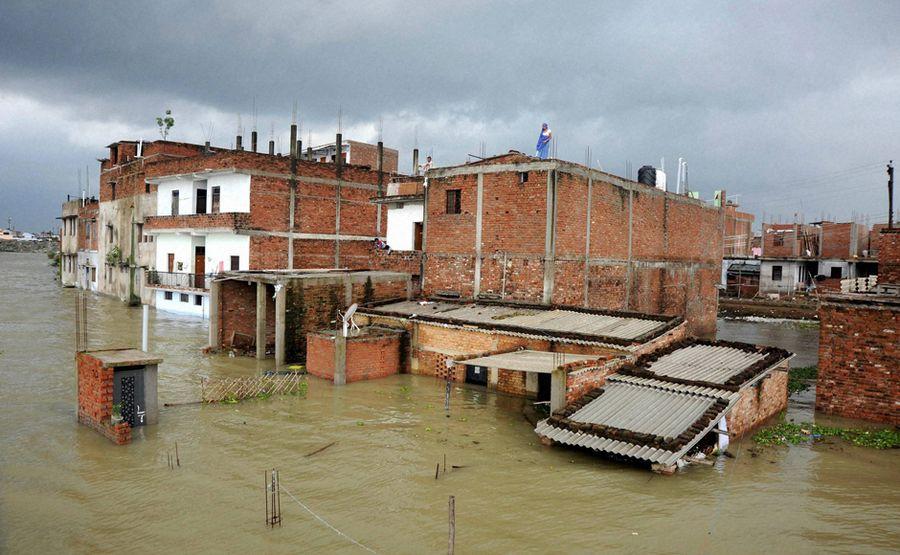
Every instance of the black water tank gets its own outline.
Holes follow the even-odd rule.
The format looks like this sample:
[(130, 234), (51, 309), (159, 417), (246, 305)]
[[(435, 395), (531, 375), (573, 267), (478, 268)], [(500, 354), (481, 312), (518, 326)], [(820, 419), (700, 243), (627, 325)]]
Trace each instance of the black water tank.
[(645, 165), (640, 168), (638, 172), (638, 182), (652, 187), (656, 187), (656, 170), (653, 166)]

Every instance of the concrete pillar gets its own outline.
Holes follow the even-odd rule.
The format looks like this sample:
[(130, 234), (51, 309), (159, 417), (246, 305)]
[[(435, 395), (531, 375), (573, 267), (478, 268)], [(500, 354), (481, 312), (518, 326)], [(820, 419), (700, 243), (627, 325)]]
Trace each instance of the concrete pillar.
[(556, 188), (556, 170), (549, 170), (547, 177), (546, 217), (545, 230), (545, 253), (544, 262), (543, 293), (542, 302), (545, 304), (551, 304), (555, 278), (555, 260), (556, 216), (557, 193)]
[(498, 368), (488, 368), (488, 381), (487, 388), (494, 391), (497, 387), (499, 380), (499, 372)]
[(550, 402), (551, 414), (563, 409), (566, 404), (566, 374), (565, 370), (559, 369), (552, 370), (551, 379), (551, 391)]
[(275, 305), (275, 360), (276, 368), (284, 367), (286, 354), (285, 345), (285, 330), (286, 308), (286, 292), (284, 284), (276, 284)]
[(213, 350), (217, 350), (221, 348), (220, 337), (220, 323), (219, 310), (221, 290), (221, 283), (214, 280), (210, 282), (209, 305), (209, 347)]
[(334, 385), (346, 385), (346, 338), (338, 331), (336, 332), (334, 354)]
[(256, 359), (264, 359), (266, 352), (266, 315), (267, 303), (266, 284), (262, 282), (257, 282), (256, 313)]
[(480, 293), (481, 270), (482, 262), (481, 252), (482, 238), (483, 212), (483, 173), (478, 173), (477, 178), (476, 211), (475, 244), (475, 262), (473, 292), (473, 297), (477, 298)]

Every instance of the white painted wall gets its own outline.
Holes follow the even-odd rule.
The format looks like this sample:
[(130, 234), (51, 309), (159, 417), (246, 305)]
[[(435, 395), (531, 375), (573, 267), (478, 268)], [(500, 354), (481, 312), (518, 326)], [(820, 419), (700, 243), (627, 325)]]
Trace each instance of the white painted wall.
[(221, 269), (225, 271), (230, 271), (230, 256), (240, 256), (240, 270), (249, 270), (249, 257), (250, 237), (246, 235), (239, 235), (231, 233), (209, 233), (206, 237), (206, 265), (207, 273), (216, 273)]
[[(202, 245), (203, 237), (198, 237), (185, 233), (161, 233), (156, 236), (156, 264), (154, 269), (161, 272), (168, 272), (168, 253), (174, 253), (175, 264), (173, 268), (173, 272), (179, 272), (190, 273), (193, 271), (194, 253), (193, 247), (197, 245)], [(183, 266), (179, 271), (178, 262), (183, 263)]]
[(404, 203), (402, 209), (396, 204), (388, 204), (386, 242), (394, 250), (414, 250), (414, 223), (423, 221), (423, 203), (419, 202), (412, 203)]
[(831, 272), (831, 268), (836, 267), (840, 267), (842, 272), (841, 279), (848, 279), (855, 278), (855, 275), (851, 275), (852, 269), (850, 263), (842, 260), (821, 260), (818, 264), (818, 275), (823, 275), (830, 278)]
[[(801, 279), (801, 263), (790, 261), (764, 261), (761, 262), (760, 281), (760, 293), (779, 293), (786, 294), (795, 292)], [(782, 266), (782, 279), (779, 281), (772, 280), (772, 272), (773, 266)]]
[[(179, 314), (194, 316), (204, 318), (208, 318), (208, 294), (200, 294), (195, 292), (183, 293), (187, 295), (187, 303), (181, 300), (182, 291), (171, 290), (172, 296), (172, 300), (166, 300), (165, 295), (166, 291), (162, 290), (156, 290), (156, 308), (162, 311)], [(196, 305), (195, 302), (197, 294), (201, 299), (201, 305)]]
[(212, 203), (212, 187), (220, 187), (220, 205), (219, 212), (250, 212), (250, 184), (251, 176), (247, 174), (233, 173), (235, 174), (215, 174), (207, 176), (203, 179), (181, 178), (164, 180), (159, 183), (157, 191), (157, 216), (171, 216), (172, 192), (176, 190), (179, 192), (179, 215), (190, 215), (196, 213), (196, 189), (205, 188), (207, 192), (206, 207), (206, 213), (211, 213)]

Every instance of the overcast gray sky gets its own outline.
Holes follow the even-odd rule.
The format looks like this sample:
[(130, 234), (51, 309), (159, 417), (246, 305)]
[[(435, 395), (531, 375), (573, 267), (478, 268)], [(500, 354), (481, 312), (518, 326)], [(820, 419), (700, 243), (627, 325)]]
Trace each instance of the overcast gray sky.
[(869, 215), (871, 223), (887, 219), (885, 162), (900, 157), (900, 2), (773, 2), (769, 3), (659, 2), (377, 2), (138, 2), (44, 2), (3, 0), (0, 11), (0, 227), (12, 216), (17, 228), (35, 230), (52, 226), (66, 194), (79, 195), (77, 172), (89, 167), (93, 190), (104, 145), (119, 139), (156, 139), (155, 117), (170, 107), (175, 115), (172, 140), (203, 142), (211, 123), (213, 144), (230, 146), (241, 118), (247, 134), (253, 126), (252, 107), (255, 100), (260, 138), (268, 141), (271, 125), (284, 148), (294, 100), (298, 102), (304, 143), (310, 130), (314, 143), (333, 139), (342, 106), (345, 137), (375, 141), (379, 117), (383, 118), (385, 143), (401, 151), (401, 170), (408, 170), (416, 135), (420, 149), (433, 151), (437, 165), (460, 163), (484, 141), (489, 155), (515, 149), (532, 153), (541, 122), (551, 123), (561, 158), (584, 163), (586, 146), (593, 150), (593, 164), (623, 176), (626, 159), (636, 168), (665, 159), (672, 181), (677, 156), (688, 159), (690, 184), (706, 198), (721, 187), (759, 218), (765, 213), (789, 222), (796, 211), (812, 221), (824, 214), (839, 218)]

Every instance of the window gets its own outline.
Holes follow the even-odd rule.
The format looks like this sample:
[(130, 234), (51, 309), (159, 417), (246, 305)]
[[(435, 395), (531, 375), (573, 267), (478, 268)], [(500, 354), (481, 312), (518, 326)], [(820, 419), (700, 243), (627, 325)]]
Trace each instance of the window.
[(776, 246), (783, 246), (784, 244), (784, 238), (781, 234), (776, 234), (773, 238), (773, 245)]
[(150, 183), (145, 181), (145, 193), (150, 193), (151, 191), (151, 185)]
[(238, 256), (231, 256), (230, 259), (230, 270), (234, 271), (238, 271), (240, 267), (240, 257)]
[(92, 225), (90, 221), (86, 221), (85, 224), (85, 236), (88, 241), (92, 240), (91, 239), (92, 231)]
[(111, 199), (114, 200), (116, 199), (116, 182), (112, 181), (114, 182), (110, 182), (111, 194)]
[(783, 268), (779, 265), (776, 265), (772, 267), (772, 280), (775, 281), (781, 281), (782, 279), (782, 272)]
[(96, 283), (97, 279), (96, 273), (96, 269), (95, 267), (91, 267), (90, 272), (90, 281), (94, 283)]
[(114, 233), (113, 232), (113, 228), (112, 224), (107, 224), (107, 243), (112, 243), (113, 241), (113, 237)]
[(210, 213), (220, 213), (220, 186), (213, 186), (211, 192), (211, 208)]
[(831, 267), (830, 270), (830, 276), (831, 278), (840, 279), (842, 278), (842, 268), (840, 267)]
[(184, 303), (188, 303), (190, 295), (185, 293), (181, 293), (180, 296), (180, 302)]
[(172, 191), (171, 206), (171, 216), (175, 216), (179, 215), (179, 191), (177, 190)]
[(167, 300), (173, 300), (173, 293), (170, 291), (165, 291), (164, 294), (164, 299)]
[(198, 306), (202, 306), (202, 296), (200, 295), (194, 295), (194, 305)]
[(446, 190), (446, 214), (461, 214), (461, 190), (458, 189)]
[(136, 223), (135, 225), (136, 229), (135, 230), (135, 234), (137, 237), (138, 242), (144, 242), (143, 229), (143, 224), (141, 223)]
[(519, 175), (519, 183), (522, 184), (528, 182), (529, 174), (528, 172), (520, 172)]

